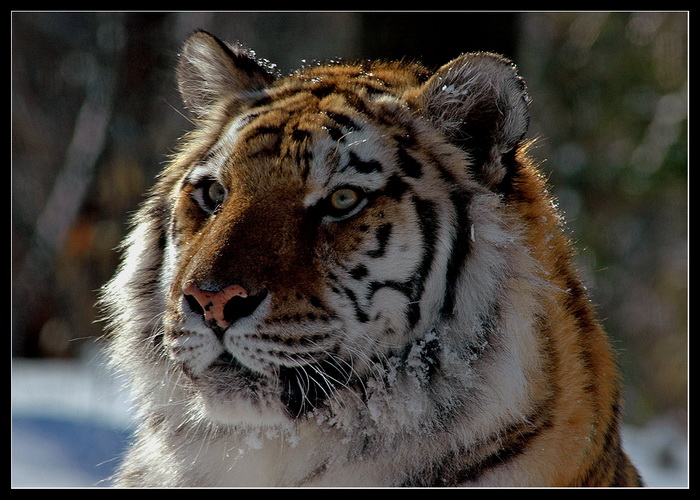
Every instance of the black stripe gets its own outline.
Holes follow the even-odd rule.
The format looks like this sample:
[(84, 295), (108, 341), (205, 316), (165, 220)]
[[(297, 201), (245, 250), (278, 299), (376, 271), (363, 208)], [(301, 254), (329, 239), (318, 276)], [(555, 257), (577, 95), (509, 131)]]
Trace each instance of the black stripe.
[(378, 248), (374, 250), (371, 250), (366, 253), (369, 256), (373, 258), (378, 258), (384, 256), (386, 249), (387, 244), (391, 235), (393, 227), (393, 223), (387, 223), (382, 225), (377, 229), (376, 233), (376, 237), (378, 244)]
[(367, 267), (361, 264), (348, 271), (351, 276), (351, 277), (357, 280), (359, 280), (367, 276), (368, 275), (368, 271)]
[(309, 297), (309, 301), (314, 307), (325, 310), (326, 312), (326, 308), (325, 306), (319, 297), (315, 296), (311, 296)]
[(325, 130), (333, 141), (338, 142), (342, 142), (345, 136), (351, 131), (356, 130), (360, 130), (362, 127), (346, 115), (338, 112), (328, 111), (323, 112), (332, 123), (327, 123), (323, 126), (323, 130)]
[(244, 47), (239, 45), (235, 51), (227, 44), (210, 34), (204, 30), (199, 30), (200, 32), (205, 33), (216, 42), (219, 47), (223, 51), (232, 59), (237, 70), (242, 70), (250, 77), (261, 77), (268, 85), (275, 81), (275, 76), (271, 73), (263, 60), (259, 61), (255, 59), (254, 54)]
[[(624, 486), (625, 479), (621, 476), (626, 476), (624, 470), (627, 460), (622, 449), (619, 428), (619, 424), (621, 409), (619, 403), (619, 390), (616, 390), (613, 398), (612, 413), (602, 437), (597, 439), (600, 441), (599, 451), (599, 455), (592, 458), (589, 468), (582, 479), (581, 486)], [(598, 431), (596, 438), (601, 434)]]
[(414, 205), (418, 216), (423, 245), (423, 256), (419, 265), (416, 271), (416, 275), (412, 281), (413, 287), (413, 296), (411, 300), (411, 305), (408, 318), (410, 327), (414, 327), (420, 319), (420, 304), (425, 287), (425, 283), (430, 274), (435, 255), (435, 244), (437, 240), (437, 215), (435, 205), (433, 202), (419, 198), (414, 195), (412, 199)]
[(422, 167), (420, 163), (407, 151), (403, 148), (399, 148), (397, 152), (399, 166), (406, 175), (413, 178), (418, 178), (422, 176)]
[(322, 127), (334, 142), (340, 142), (346, 134), (343, 130), (337, 127), (329, 126)]
[(251, 94), (251, 96), (255, 96), (253, 101), (249, 103), (248, 107), (251, 109), (266, 106), (272, 102), (271, 96), (265, 91), (261, 91), (256, 94)]
[(591, 333), (599, 328), (589, 301), (588, 293), (577, 275), (571, 268), (571, 264), (567, 256), (563, 255), (558, 258), (557, 274), (565, 280), (566, 291), (563, 303), (565, 309), (573, 318), (578, 329), (577, 342), (581, 360), (588, 376), (588, 382), (584, 387), (590, 396), (592, 402), (599, 406), (601, 399), (599, 393), (599, 388), (593, 376), (596, 370), (595, 363), (590, 345)]
[(311, 94), (320, 100), (324, 98), (334, 92), (335, 92), (336, 88), (334, 84), (331, 83), (323, 85), (318, 85), (310, 90)]
[(359, 322), (365, 323), (369, 321), (369, 317), (367, 313), (361, 309), (355, 293), (350, 289), (344, 286), (343, 291), (344, 293), (352, 303), (354, 308), (355, 312), (357, 318)]
[(291, 139), (296, 142), (302, 142), (305, 140), (309, 139), (311, 137), (311, 133), (309, 131), (296, 128), (292, 131), (291, 135)]
[(394, 175), (389, 178), (382, 192), (384, 195), (388, 196), (394, 200), (399, 201), (403, 195), (409, 188), (408, 184), (403, 181), (399, 176)]
[(402, 125), (406, 128), (399, 134), (394, 134), (393, 138), (401, 149), (411, 149), (417, 147), (416, 134), (414, 129), (411, 123), (406, 123)]
[(329, 111), (326, 111), (325, 114), (333, 121), (338, 125), (343, 128), (348, 129), (348, 131), (355, 130), (361, 130), (361, 127), (351, 118), (341, 113)]
[(387, 281), (374, 281), (369, 284), (369, 293), (367, 299), (371, 300), (374, 294), (379, 290), (384, 288), (388, 288), (402, 293), (406, 296), (408, 300), (411, 300), (413, 293), (413, 289), (410, 280), (406, 282), (400, 282), (392, 280)]
[(451, 201), (457, 216), (455, 222), (450, 254), (446, 274), (446, 287), (441, 314), (444, 318), (448, 318), (454, 313), (457, 291), (457, 284), (463, 270), (464, 265), (471, 250), (471, 239), (470, 235), (471, 227), (471, 222), (468, 213), (468, 208), (471, 198), (467, 193), (459, 192), (451, 194)]
[(352, 167), (360, 173), (364, 174), (368, 174), (382, 171), (382, 166), (380, 162), (376, 160), (363, 160), (358, 157), (354, 152), (349, 152), (349, 159), (348, 166)]
[[(407, 313), (407, 317), (410, 328), (414, 327), (420, 319), (421, 315), (420, 305), (425, 286), (425, 282), (430, 273), (434, 257), (434, 249), (437, 238), (436, 217), (436, 210), (433, 202), (421, 199), (414, 195), (412, 200), (417, 212), (422, 238), (422, 246), (423, 254), (420, 262), (412, 278), (405, 282), (391, 281), (380, 282), (376, 281), (370, 284), (368, 300), (381, 288), (390, 288), (405, 294), (409, 301)], [(385, 226), (392, 226), (387, 224), (377, 230), (379, 241), (381, 237), (388, 240), (391, 231), (387, 228), (380, 232)], [(384, 254), (383, 246), (380, 241), (380, 248), (371, 252), (375, 256), (380, 256)]]
[(299, 128), (300, 124), (297, 124), (292, 127), (292, 131), (288, 135), (288, 140), (283, 141), (283, 149), (280, 153), (280, 157), (287, 157), (300, 166), (299, 174), (304, 182), (306, 181), (309, 174), (313, 157), (313, 151), (310, 145), (312, 138), (312, 132), (303, 128)]
[(253, 132), (250, 136), (245, 139), (248, 140), (255, 138), (260, 135), (266, 134), (279, 136), (283, 133), (284, 125), (282, 124), (274, 126), (262, 126), (254, 128)]
[[(458, 450), (447, 452), (441, 461), (432, 463), (427, 467), (406, 479), (402, 486), (416, 486), (453, 487), (478, 480), (482, 475), (491, 469), (504, 465), (524, 453), (533, 441), (543, 432), (552, 427), (550, 412), (538, 409), (521, 422), (514, 424), (497, 432), (482, 443), (475, 443), (467, 448), (462, 446)], [(482, 455), (487, 447), (496, 448), (493, 452)]]
[(262, 148), (258, 145), (258, 149), (255, 150), (255, 155), (261, 155), (280, 156), (283, 135), (284, 125), (277, 126), (265, 126), (254, 128), (248, 136), (242, 138), (242, 141), (249, 144), (263, 136), (269, 136), (271, 140), (269, 144), (263, 143), (264, 147)]
[[(431, 151), (431, 147), (426, 147), (417, 140), (422, 134), (416, 130), (413, 123), (408, 122), (400, 124), (404, 129), (403, 133), (396, 133), (393, 137), (398, 146), (399, 166), (404, 159), (408, 167), (407, 176), (412, 172), (416, 172), (421, 169), (423, 164), (430, 165), (432, 169), (436, 170), (440, 176), (448, 186), (457, 186), (458, 182), (454, 175), (445, 166), (442, 162), (440, 156)], [(427, 157), (425, 162), (419, 162), (407, 152), (411, 150), (421, 150), (421, 154)], [(410, 165), (411, 161), (417, 165)]]
[[(368, 108), (366, 100), (359, 96), (354, 92), (339, 88), (337, 94), (344, 97), (346, 104), (354, 108), (357, 112), (366, 116), (372, 122), (380, 121), (379, 118), (384, 118), (381, 114), (377, 116), (374, 113), (372, 109)], [(344, 115), (333, 112), (327, 112), (328, 115), (335, 121), (342, 124), (340, 120), (347, 119), (347, 124), (344, 126), (358, 130), (359, 128), (355, 122)]]
[(349, 288), (341, 284), (337, 276), (333, 273), (329, 273), (328, 278), (333, 284), (330, 290), (339, 295), (345, 295), (351, 302), (355, 312), (356, 318), (362, 323), (369, 321), (369, 316), (360, 306), (355, 293)]
[[(457, 486), (464, 483), (477, 480), (485, 473), (492, 469), (508, 463), (526, 451), (535, 439), (552, 427), (554, 405), (558, 398), (557, 381), (551, 378), (556, 376), (554, 365), (555, 358), (550, 339), (550, 326), (542, 317), (541, 331), (542, 345), (540, 349), (543, 361), (551, 363), (547, 370), (553, 390), (542, 399), (525, 418), (495, 432), (483, 441), (470, 444), (448, 452), (439, 460), (435, 461), (405, 480), (404, 486)], [(481, 332), (476, 342), (465, 351), (465, 362), (469, 364), (470, 360), (482, 358), (485, 350), (491, 345), (489, 339), (496, 327), (501, 309), (500, 304), (494, 303), (481, 318)], [(448, 416), (443, 425), (447, 432), (452, 424)]]
[(551, 422), (548, 420), (538, 427), (532, 428), (528, 425), (524, 425), (514, 426), (504, 432), (513, 437), (512, 441), (506, 446), (502, 446), (494, 453), (486, 457), (480, 461), (454, 475), (452, 484), (455, 485), (476, 480), (486, 471), (495, 467), (503, 465), (523, 453), (534, 439), (544, 430), (551, 427)]

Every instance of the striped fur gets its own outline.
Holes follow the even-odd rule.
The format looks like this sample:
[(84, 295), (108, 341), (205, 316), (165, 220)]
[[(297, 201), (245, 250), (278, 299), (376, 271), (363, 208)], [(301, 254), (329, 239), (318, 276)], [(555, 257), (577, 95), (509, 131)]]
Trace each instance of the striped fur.
[(178, 74), (180, 89), (196, 125), (137, 213), (119, 271), (104, 290), (112, 361), (129, 376), (141, 425), (116, 481), (121, 486), (363, 486), (543, 486), (640, 485), (639, 477), (621, 448), (619, 432), (619, 382), (613, 355), (571, 261), (572, 251), (544, 182), (526, 152), (528, 95), (510, 62), (491, 54), (466, 54), (433, 73), (407, 63), (315, 64), (283, 78), (256, 62), (249, 52), (198, 31), (184, 44)]

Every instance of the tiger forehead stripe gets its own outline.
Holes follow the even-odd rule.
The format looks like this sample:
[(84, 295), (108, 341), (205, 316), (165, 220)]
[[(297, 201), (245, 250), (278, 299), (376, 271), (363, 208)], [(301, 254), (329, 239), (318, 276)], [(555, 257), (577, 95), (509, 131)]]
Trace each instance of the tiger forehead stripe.
[(364, 174), (376, 173), (382, 171), (382, 164), (378, 161), (374, 159), (363, 160), (353, 151), (348, 151), (348, 163), (341, 169), (344, 170), (350, 167), (354, 168), (358, 172)]
[(220, 168), (228, 156), (227, 152), (235, 145), (238, 139), (241, 129), (251, 122), (256, 118), (257, 114), (249, 114), (247, 115), (239, 116), (232, 120), (220, 135), (219, 139), (213, 145), (204, 157), (201, 162), (205, 166), (212, 168)]

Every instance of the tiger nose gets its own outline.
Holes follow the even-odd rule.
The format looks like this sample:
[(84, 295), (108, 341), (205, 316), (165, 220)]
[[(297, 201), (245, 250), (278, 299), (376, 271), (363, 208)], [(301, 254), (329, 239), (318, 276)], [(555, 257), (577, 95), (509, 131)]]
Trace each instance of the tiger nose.
[(224, 330), (238, 319), (248, 316), (254, 312), (267, 294), (267, 290), (251, 296), (243, 286), (236, 284), (228, 286), (218, 291), (203, 290), (193, 282), (189, 281), (185, 285), (182, 291), (185, 298), (193, 311), (203, 314), (205, 322), (211, 326), (215, 325)]

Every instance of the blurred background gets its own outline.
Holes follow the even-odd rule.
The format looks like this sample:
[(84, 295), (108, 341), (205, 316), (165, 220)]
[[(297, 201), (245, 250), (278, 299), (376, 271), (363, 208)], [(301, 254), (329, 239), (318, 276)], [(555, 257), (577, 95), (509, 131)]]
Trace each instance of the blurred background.
[(313, 60), (382, 58), (418, 60), (433, 69), (466, 51), (497, 51), (516, 61), (532, 96), (530, 137), (539, 138), (533, 152), (550, 180), (581, 255), (579, 265), (619, 356), (625, 379), (625, 432), (629, 450), (652, 486), (687, 486), (688, 334), (688, 164), (687, 151), (688, 71), (688, 12), (569, 12), (485, 13), (481, 12), (131, 13), (12, 12), (12, 486), (101, 486), (115, 468), (131, 429), (127, 400), (117, 380), (105, 371), (99, 348), (101, 329), (94, 306), (97, 290), (111, 276), (117, 263), (115, 248), (125, 233), (125, 223), (164, 164), (178, 137), (191, 128), (176, 92), (174, 70), (181, 41), (195, 28), (203, 28), (226, 40), (240, 40), (285, 73)]

